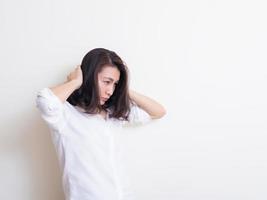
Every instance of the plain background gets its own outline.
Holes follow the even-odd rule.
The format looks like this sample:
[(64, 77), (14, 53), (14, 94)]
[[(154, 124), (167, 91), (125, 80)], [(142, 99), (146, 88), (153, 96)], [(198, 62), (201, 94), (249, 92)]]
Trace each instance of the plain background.
[(0, 11), (1, 94), (0, 183), (0, 199), (18, 200), (63, 200), (60, 173), (55, 152), (48, 129), (42, 120), (35, 105), (36, 92), (42, 88), (63, 82), (70, 71), (78, 64), (89, 50), (98, 47), (108, 48), (118, 53), (127, 64), (131, 74), (131, 88), (155, 99), (163, 104), (167, 110), (167, 115), (162, 119), (137, 129), (128, 129), (117, 138), (125, 147), (127, 165), (138, 200), (241, 200), (252, 199), (263, 200), (267, 199), (267, 148), (266, 143), (267, 97), (266, 93), (267, 79), (266, 59), (267, 47), (267, 7), (264, 1), (229, 0), (145, 1), (62, 0), (0, 0)]

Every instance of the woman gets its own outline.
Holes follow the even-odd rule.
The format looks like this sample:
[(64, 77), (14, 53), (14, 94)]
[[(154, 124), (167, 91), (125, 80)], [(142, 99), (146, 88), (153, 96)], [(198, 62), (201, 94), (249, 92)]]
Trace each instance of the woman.
[(143, 124), (153, 119), (158, 119), (165, 115), (165, 109), (158, 103), (152, 99), (128, 89), (128, 74), (127, 67), (121, 59), (115, 52), (102, 48), (96, 48), (87, 53), (84, 57), (80, 66), (79, 66), (67, 76), (67, 81), (54, 87), (41, 89), (37, 94), (36, 103), (40, 111), (42, 117), (49, 126), (54, 144), (57, 152), (63, 174), (63, 187), (65, 196), (67, 200), (121, 200), (132, 199), (133, 197), (126, 185), (121, 169), (122, 164), (117, 150), (114, 144), (114, 131), (126, 125), (137, 124)]

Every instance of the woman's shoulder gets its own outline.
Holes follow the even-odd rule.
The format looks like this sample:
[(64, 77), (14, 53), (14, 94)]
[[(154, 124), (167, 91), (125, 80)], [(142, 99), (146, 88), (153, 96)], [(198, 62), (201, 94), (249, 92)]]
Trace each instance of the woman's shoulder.
[(72, 105), (72, 104), (67, 101), (66, 100), (63, 104), (65, 109), (66, 110), (71, 113), (76, 112), (82, 112), (82, 110), (77, 106)]

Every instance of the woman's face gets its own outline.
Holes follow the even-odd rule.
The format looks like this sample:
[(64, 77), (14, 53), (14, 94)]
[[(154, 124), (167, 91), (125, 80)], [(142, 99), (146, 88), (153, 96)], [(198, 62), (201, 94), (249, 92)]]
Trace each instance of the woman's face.
[(103, 105), (110, 97), (113, 93), (118, 82), (120, 77), (120, 72), (117, 67), (107, 65), (102, 68), (102, 69), (98, 74), (98, 78), (99, 94), (100, 104)]

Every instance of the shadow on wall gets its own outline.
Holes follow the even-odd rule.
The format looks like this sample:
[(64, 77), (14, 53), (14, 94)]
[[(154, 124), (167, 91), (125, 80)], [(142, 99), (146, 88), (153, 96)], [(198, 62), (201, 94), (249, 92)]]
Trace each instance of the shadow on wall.
[[(1, 177), (3, 177), (5, 187), (14, 188), (14, 194), (10, 194), (10, 190), (3, 191), (0, 195), (1, 199), (19, 199), (58, 200), (64, 200), (61, 178), (61, 173), (56, 155), (55, 149), (53, 145), (49, 130), (38, 114), (38, 110), (30, 114), (28, 109), (26, 112), (20, 113), (11, 119), (6, 119), (5, 129), (4, 138), (0, 144), (2, 161), (4, 161), (2, 173)], [(12, 122), (21, 122), (18, 124), (12, 124)]]

